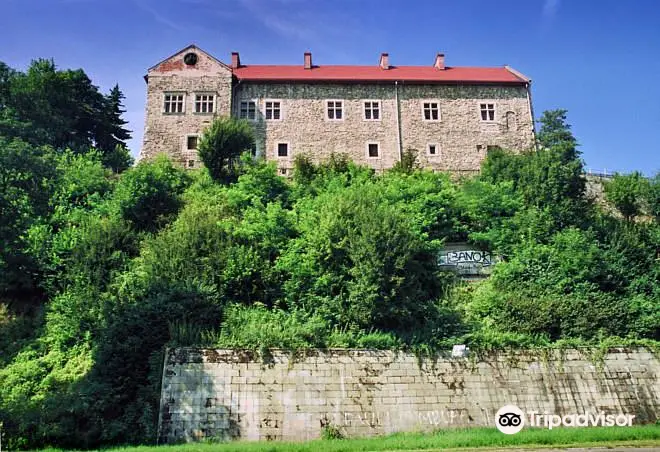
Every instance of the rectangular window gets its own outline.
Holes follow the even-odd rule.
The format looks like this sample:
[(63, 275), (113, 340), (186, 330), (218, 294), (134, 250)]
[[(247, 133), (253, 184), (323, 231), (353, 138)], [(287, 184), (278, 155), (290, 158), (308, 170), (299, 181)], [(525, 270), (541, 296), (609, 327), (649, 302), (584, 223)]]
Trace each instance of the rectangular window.
[(190, 150), (196, 150), (198, 145), (198, 136), (192, 135), (191, 135), (187, 137), (187, 149)]
[(439, 121), (439, 102), (423, 102), (423, 116), (424, 120), (429, 121)]
[(480, 108), (481, 120), (491, 122), (495, 120), (495, 104), (491, 103), (482, 103), (481, 105), (480, 103)]
[(241, 119), (256, 120), (256, 101), (240, 101), (240, 107), (239, 118)]
[(281, 120), (281, 105), (280, 101), (265, 101), (265, 120)]
[(280, 157), (287, 157), (288, 155), (288, 143), (278, 143), (277, 146), (277, 156)]
[(184, 101), (185, 95), (182, 93), (166, 93), (164, 96), (164, 113), (172, 113), (179, 114), (184, 112)]
[(380, 101), (364, 101), (364, 120), (380, 120)]
[(327, 101), (327, 119), (332, 120), (343, 120), (343, 101)]
[(378, 158), (379, 156), (379, 144), (377, 143), (368, 143), (367, 148), (367, 156), (370, 158)]
[(194, 168), (195, 164), (195, 161), (193, 159), (189, 159), (187, 162), (188, 169), (189, 168)]
[(214, 112), (215, 100), (215, 95), (211, 94), (197, 94), (195, 97), (195, 113), (205, 113), (209, 114)]
[(427, 149), (429, 157), (430, 156), (438, 156), (439, 154), (439, 148), (437, 144), (428, 144)]

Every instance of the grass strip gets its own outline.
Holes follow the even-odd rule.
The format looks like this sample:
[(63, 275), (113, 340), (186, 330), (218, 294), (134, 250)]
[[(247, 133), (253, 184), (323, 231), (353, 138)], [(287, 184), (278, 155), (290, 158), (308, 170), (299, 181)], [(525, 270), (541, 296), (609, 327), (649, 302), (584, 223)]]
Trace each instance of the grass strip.
[[(616, 446), (660, 446), (660, 426), (654, 425), (620, 427), (558, 428), (552, 430), (542, 429), (525, 429), (514, 435), (504, 435), (494, 428), (443, 429), (431, 434), (417, 433), (401, 433), (379, 437), (354, 439), (318, 440), (298, 443), (284, 442), (252, 442), (200, 443), (159, 446), (122, 447), (104, 450), (108, 452), (280, 452), (321, 452), (434, 450), (445, 449), (514, 447), (532, 446), (537, 447), (560, 446), (572, 446), (576, 447), (591, 446), (611, 447)], [(65, 452), (60, 449), (46, 449), (41, 452)]]

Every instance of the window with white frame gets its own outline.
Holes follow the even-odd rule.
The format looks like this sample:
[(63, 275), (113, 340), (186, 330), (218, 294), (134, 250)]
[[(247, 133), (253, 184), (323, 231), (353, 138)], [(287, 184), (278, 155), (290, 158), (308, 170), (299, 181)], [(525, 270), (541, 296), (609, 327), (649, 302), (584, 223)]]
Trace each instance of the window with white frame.
[(195, 99), (195, 113), (205, 113), (209, 114), (214, 113), (215, 105), (215, 94), (196, 94)]
[(380, 120), (380, 101), (364, 101), (364, 120)]
[(367, 143), (367, 157), (370, 158), (378, 158), (380, 157), (379, 148), (379, 143), (370, 142), (372, 143)]
[(277, 157), (288, 157), (289, 155), (289, 144), (284, 142), (282, 142), (277, 144)]
[(248, 100), (246, 101), (241, 101), (240, 104), (239, 118), (241, 119), (256, 120), (256, 112), (257, 110), (255, 101)]
[(196, 135), (188, 135), (186, 139), (186, 149), (189, 150), (197, 150), (198, 146), (198, 136)]
[(423, 119), (427, 121), (438, 121), (440, 118), (440, 111), (438, 102), (432, 102), (428, 101), (423, 103)]
[(484, 121), (491, 122), (495, 120), (495, 103), (480, 103), (480, 110), (481, 120)]
[(440, 149), (437, 143), (429, 143), (427, 146), (427, 154), (432, 157), (435, 156), (439, 156), (440, 154)]
[(185, 98), (185, 94), (181, 93), (164, 93), (164, 102), (163, 113), (174, 113), (176, 114), (184, 112)]
[(327, 119), (332, 120), (343, 120), (343, 101), (339, 100), (333, 100), (331, 101), (327, 101)]
[(281, 101), (265, 101), (265, 120), (281, 120)]

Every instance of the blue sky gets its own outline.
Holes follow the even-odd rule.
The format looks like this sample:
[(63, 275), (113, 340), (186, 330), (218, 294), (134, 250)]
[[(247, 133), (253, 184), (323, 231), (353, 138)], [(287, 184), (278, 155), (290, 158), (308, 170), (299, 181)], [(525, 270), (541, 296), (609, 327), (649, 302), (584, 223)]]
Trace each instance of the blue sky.
[(507, 63), (532, 78), (534, 107), (537, 116), (545, 109), (566, 108), (588, 168), (627, 171), (638, 169), (649, 175), (660, 170), (660, 1), (654, 0), (452, 0), (405, 1), (371, 0), (0, 0), (0, 60), (22, 70), (36, 57), (52, 57), (60, 68), (83, 68), (104, 92), (117, 82), (126, 95), (127, 118), (135, 138), (129, 143), (134, 156), (139, 151), (144, 124), (145, 85), (142, 78), (148, 67), (193, 42), (225, 62), (233, 49), (240, 52), (243, 64), (302, 64), (303, 51), (312, 51), (315, 64), (377, 64), (380, 52), (389, 52), (391, 65), (431, 65), (436, 51), (445, 52), (447, 66), (500, 66)]

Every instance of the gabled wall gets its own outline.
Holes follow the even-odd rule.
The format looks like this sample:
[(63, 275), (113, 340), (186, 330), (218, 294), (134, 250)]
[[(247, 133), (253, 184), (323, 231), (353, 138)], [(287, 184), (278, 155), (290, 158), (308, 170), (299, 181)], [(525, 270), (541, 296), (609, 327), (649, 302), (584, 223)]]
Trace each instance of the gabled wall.
[[(150, 69), (147, 75), (147, 96), (144, 139), (140, 157), (149, 159), (160, 153), (164, 153), (180, 164), (187, 165), (188, 160), (193, 159), (199, 164), (197, 153), (186, 151), (186, 135), (200, 134), (212, 121), (215, 115), (229, 116), (231, 110), (232, 70), (197, 48), (187, 48)], [(182, 92), (186, 94), (185, 114), (163, 114), (164, 92)], [(214, 92), (216, 96), (216, 114), (205, 114), (193, 113), (195, 93)], [(189, 66), (184, 63), (184, 55), (191, 51), (198, 55), (198, 62), (193, 66)]]

